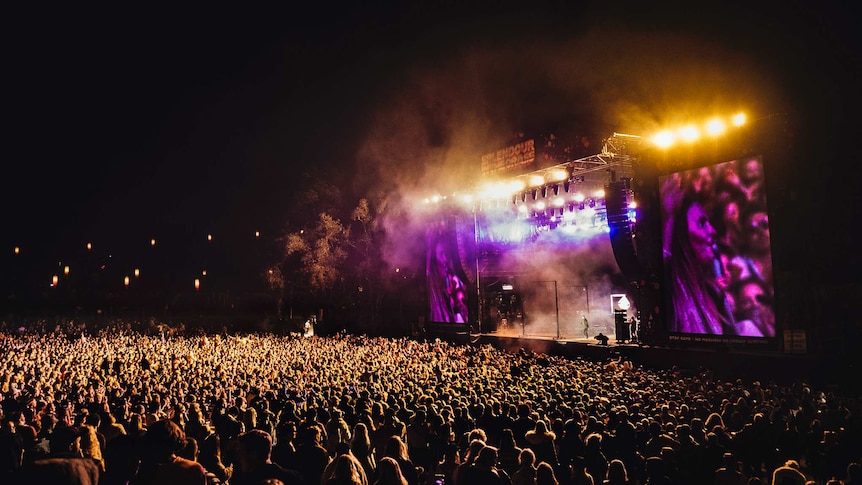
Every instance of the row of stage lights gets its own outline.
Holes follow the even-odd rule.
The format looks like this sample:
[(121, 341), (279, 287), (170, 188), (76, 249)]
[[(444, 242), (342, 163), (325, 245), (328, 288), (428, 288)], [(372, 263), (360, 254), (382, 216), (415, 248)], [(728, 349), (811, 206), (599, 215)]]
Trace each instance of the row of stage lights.
[(705, 136), (711, 138), (716, 138), (726, 133), (729, 127), (740, 127), (746, 124), (747, 118), (744, 113), (737, 113), (728, 119), (718, 118), (718, 117), (708, 120), (701, 125), (693, 124), (687, 124), (675, 129), (666, 129), (658, 132), (650, 137), (648, 140), (658, 148), (667, 149), (679, 143), (694, 143), (701, 139)]
[[(475, 193), (456, 193), (451, 198), (462, 205), (471, 206), (475, 205), (480, 208), (499, 208), (510, 204), (517, 205), (526, 203), (530, 200), (540, 203), (547, 203), (538, 200), (553, 197), (554, 201), (565, 201), (565, 197), (560, 193), (571, 194), (570, 199), (579, 203), (589, 198), (581, 192), (571, 193), (576, 181), (570, 181), (567, 170), (555, 170), (546, 175), (531, 175), (527, 180), (523, 179), (507, 182), (495, 182), (486, 184)], [(424, 200), (428, 203), (440, 203), (450, 198), (446, 196), (435, 195)], [(591, 198), (603, 198), (605, 193), (602, 189), (592, 194)], [(575, 177), (579, 182), (584, 179)]]
[[(583, 175), (578, 175), (565, 168), (555, 168), (522, 176), (508, 181), (489, 182), (483, 185), (474, 192), (453, 195), (461, 204), (470, 205), (478, 202), (481, 206), (490, 201), (504, 200), (511, 198), (513, 204), (518, 204), (519, 193), (521, 202), (526, 202), (529, 193), (535, 201), (540, 191), (545, 198), (549, 190), (553, 190), (555, 195), (559, 193), (561, 185), (567, 194), (572, 184), (585, 181)], [(703, 137), (717, 138), (727, 132), (730, 127), (740, 127), (746, 124), (747, 116), (741, 112), (727, 118), (715, 117), (700, 124), (688, 124), (675, 129), (663, 129), (647, 139), (658, 148), (666, 149), (680, 142), (695, 143)], [(449, 198), (447, 196), (435, 195), (425, 199), (425, 203), (439, 203)], [(638, 135), (614, 134), (618, 136), (635, 139), (642, 139)]]
[[(538, 217), (544, 214), (550, 217), (556, 214), (563, 216), (565, 211), (572, 212), (576, 210), (595, 209), (602, 209), (605, 204), (605, 189), (597, 189), (586, 195), (581, 191), (574, 192), (575, 184), (584, 180), (579, 177), (574, 177), (574, 181), (567, 180), (547, 185), (538, 186), (525, 190), (526, 186), (521, 183), (517, 183), (504, 188), (499, 184), (489, 184), (488, 188), (484, 191), (485, 197), (478, 200), (472, 196), (462, 194), (454, 196), (454, 200), (468, 207), (476, 208), (481, 211), (486, 210), (508, 210), (515, 208), (520, 217)], [(426, 200), (426, 203), (442, 203), (448, 197), (436, 196)], [(515, 188), (519, 189), (513, 194), (509, 193)], [(538, 183), (538, 176), (533, 180)]]
[[(60, 283), (60, 275), (55, 274), (51, 276), (50, 287), (58, 287)], [(60, 262), (58, 265), (63, 267), (63, 276), (68, 277), (71, 272), (71, 267)], [(130, 275), (125, 275), (123, 278), (123, 286), (130, 287), (132, 279)], [(195, 278), (193, 284), (195, 290), (199, 290), (201, 285), (201, 278)], [(20, 255), (22, 251), (21, 246), (15, 246), (13, 249), (13, 255)], [(135, 268), (132, 272), (134, 278), (140, 278), (140, 268)], [(93, 251), (93, 242), (87, 242), (85, 246), (87, 251)], [(150, 238), (150, 246), (155, 247), (157, 243), (156, 238)], [(205, 239), (209, 242), (213, 242), (213, 234), (207, 234)], [(261, 237), (260, 231), (255, 231), (254, 236), (256, 239)], [(201, 277), (207, 277), (207, 270), (201, 270)], [(103, 265), (99, 268), (104, 270), (107, 265)], [(109, 253), (108, 258), (113, 257)]]
[[(530, 176), (530, 180), (539, 186), (528, 188), (524, 182), (520, 181), (504, 187), (500, 184), (490, 184), (484, 192), (486, 198), (478, 199), (462, 194), (453, 196), (453, 200), (463, 206), (480, 211), (514, 211), (520, 220), (533, 220), (536, 225), (554, 227), (558, 224), (579, 224), (595, 225), (597, 216), (603, 219), (606, 209), (605, 192), (603, 188), (597, 189), (586, 195), (579, 189), (578, 184), (585, 181), (583, 176), (560, 176), (565, 170), (551, 171), (550, 179), (554, 181), (549, 184), (539, 184), (545, 181), (545, 177)], [(630, 200), (628, 204), (628, 218), (632, 223), (636, 220), (636, 201)], [(449, 199), (440, 196), (427, 199), (426, 203), (441, 203)], [(508, 193), (513, 189), (517, 189), (514, 194)]]

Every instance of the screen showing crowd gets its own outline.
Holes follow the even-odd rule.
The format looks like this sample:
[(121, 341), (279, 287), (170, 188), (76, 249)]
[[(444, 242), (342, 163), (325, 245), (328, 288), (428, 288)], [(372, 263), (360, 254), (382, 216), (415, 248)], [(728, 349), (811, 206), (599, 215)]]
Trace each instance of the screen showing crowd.
[(763, 163), (759, 156), (674, 173), (659, 178), (663, 229), (663, 250), (668, 316), (668, 332), (751, 337), (775, 337), (774, 292), (770, 234), (764, 182)]

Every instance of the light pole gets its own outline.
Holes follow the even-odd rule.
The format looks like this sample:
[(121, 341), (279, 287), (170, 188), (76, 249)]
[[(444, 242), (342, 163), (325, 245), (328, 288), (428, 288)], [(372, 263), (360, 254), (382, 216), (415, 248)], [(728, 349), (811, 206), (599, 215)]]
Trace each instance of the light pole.
[(472, 206), (472, 211), (474, 230), (474, 245), (476, 265), (476, 278), (477, 312), (477, 330), (480, 335), (482, 332), (483, 305), (480, 281), (480, 260), (478, 225), (477, 210), (475, 202)]
[(560, 329), (559, 306), (559, 301), (558, 296), (557, 281), (555, 280), (553, 281), (554, 285), (555, 307), (556, 315), (556, 339), (559, 340), (560, 338)]

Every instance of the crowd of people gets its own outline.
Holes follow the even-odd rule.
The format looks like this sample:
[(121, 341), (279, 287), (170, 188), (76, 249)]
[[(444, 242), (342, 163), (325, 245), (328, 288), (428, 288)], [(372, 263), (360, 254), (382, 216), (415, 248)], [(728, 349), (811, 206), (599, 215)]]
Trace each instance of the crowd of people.
[(356, 485), (591, 484), (862, 484), (862, 400), (837, 389), (818, 389), (802, 381), (791, 384), (718, 379), (707, 369), (683, 373), (673, 369), (651, 369), (617, 357), (601, 361), (498, 349), (486, 344), (458, 344), (436, 339), (388, 338), (342, 334), (307, 338), (267, 333), (208, 333), (201, 331), (143, 332), (126, 323), (88, 331), (85, 326), (0, 327), (0, 483), (155, 484), (352, 484)]

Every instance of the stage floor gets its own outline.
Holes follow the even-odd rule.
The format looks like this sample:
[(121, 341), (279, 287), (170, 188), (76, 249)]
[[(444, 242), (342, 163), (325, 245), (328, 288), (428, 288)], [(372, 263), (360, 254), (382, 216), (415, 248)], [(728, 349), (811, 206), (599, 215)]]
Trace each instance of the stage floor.
[(618, 341), (615, 334), (606, 332), (599, 330), (587, 332), (587, 336), (574, 334), (562, 334), (530, 331), (523, 328), (511, 327), (507, 328), (503, 328), (488, 332), (481, 332), (473, 334), (475, 336), (486, 336), (499, 338), (516, 339), (525, 339), (553, 341), (567, 343), (575, 343), (587, 345), (601, 345), (600, 340), (595, 337), (600, 334), (607, 337), (607, 346), (633, 345), (637, 345), (637, 338), (632, 338)]
[(681, 375), (692, 375), (702, 369), (710, 369), (716, 378), (746, 378), (754, 380), (773, 380), (777, 382), (800, 379), (828, 384), (831, 376), (837, 375), (822, 358), (811, 354), (790, 354), (775, 350), (758, 350), (725, 346), (711, 347), (678, 344), (670, 345), (642, 344), (635, 341), (618, 342), (611, 333), (607, 345), (602, 345), (590, 334), (591, 338), (570, 336), (561, 338), (550, 334), (525, 334), (503, 329), (494, 332), (478, 333), (449, 331), (441, 333), (429, 332), (429, 336), (434, 336), (458, 343), (476, 345), (487, 345), (513, 352), (527, 350), (542, 354), (596, 360), (623, 359), (631, 361), (634, 365), (658, 369), (673, 369)]

